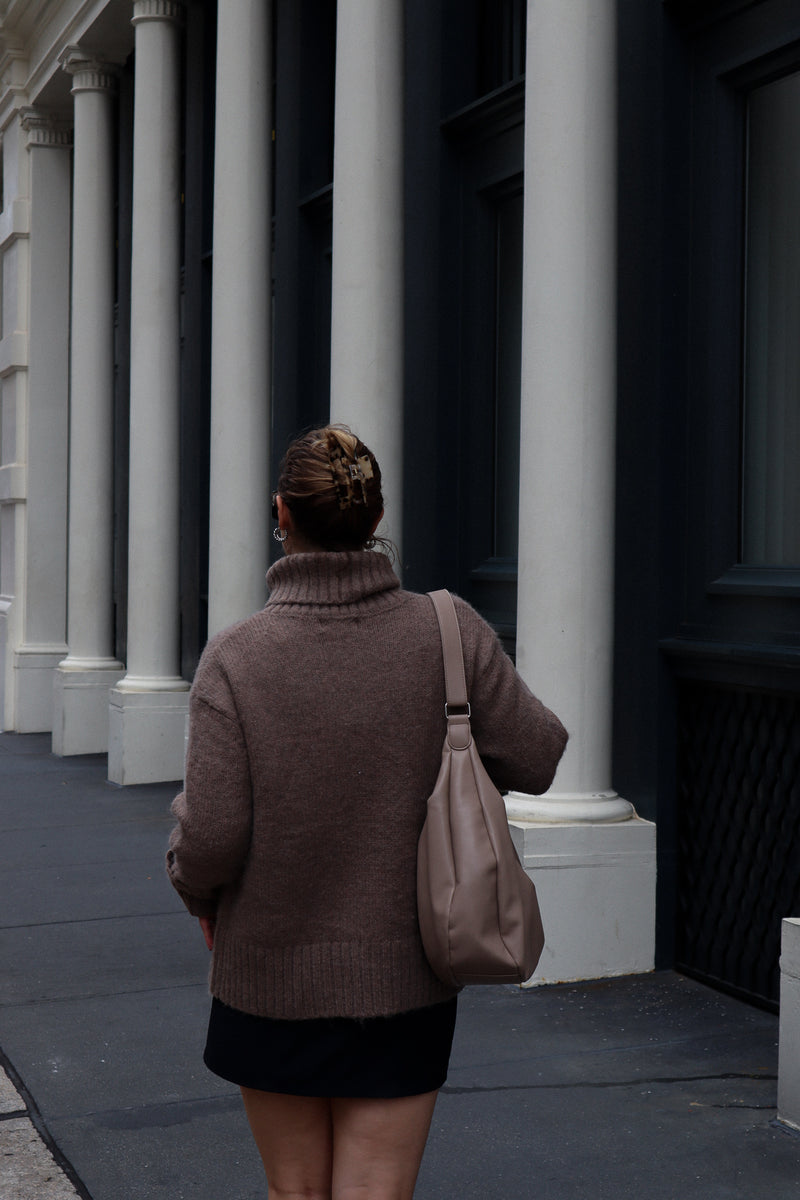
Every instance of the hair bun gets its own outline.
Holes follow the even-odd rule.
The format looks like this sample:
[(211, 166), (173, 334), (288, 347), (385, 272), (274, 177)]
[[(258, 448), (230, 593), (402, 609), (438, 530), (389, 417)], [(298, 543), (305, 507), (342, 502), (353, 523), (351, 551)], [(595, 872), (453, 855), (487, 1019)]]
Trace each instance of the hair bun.
[(380, 469), (374, 454), (347, 426), (329, 425), (300, 435), (289, 447), (282, 463), (278, 491), (291, 510), (296, 529), (310, 542), (321, 549), (338, 550), (370, 548), (377, 543), (372, 534), (383, 508)]

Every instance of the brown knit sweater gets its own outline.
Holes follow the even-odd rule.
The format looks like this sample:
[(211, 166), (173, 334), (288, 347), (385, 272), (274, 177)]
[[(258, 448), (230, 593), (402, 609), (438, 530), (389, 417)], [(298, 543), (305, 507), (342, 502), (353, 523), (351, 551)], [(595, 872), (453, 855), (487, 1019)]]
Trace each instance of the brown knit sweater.
[[(222, 1002), (246, 1012), (282, 1018), (385, 1015), (435, 1003), (453, 995), (430, 971), (422, 949), (416, 915), (416, 849), (429, 795), (437, 777), (445, 732), (443, 666), (437, 621), (429, 598), (402, 590), (387, 558), (378, 552), (290, 554), (268, 571), (270, 597), (265, 609), (213, 638), (204, 651), (192, 689), (185, 787), (172, 806), (176, 821), (167, 858), (168, 874), (192, 915), (217, 917), (210, 989)], [(550, 784), (567, 738), (561, 723), (527, 690), (489, 626), (465, 602), (455, 599), (463, 640), (475, 742), (498, 787), (541, 794)]]

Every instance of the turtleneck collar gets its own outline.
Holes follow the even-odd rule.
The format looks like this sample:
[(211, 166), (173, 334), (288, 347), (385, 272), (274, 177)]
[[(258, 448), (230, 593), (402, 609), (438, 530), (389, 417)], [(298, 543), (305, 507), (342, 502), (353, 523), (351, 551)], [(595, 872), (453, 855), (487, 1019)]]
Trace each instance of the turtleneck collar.
[(275, 563), (267, 572), (267, 582), (270, 593), (268, 605), (340, 606), (354, 604), (382, 593), (389, 593), (399, 588), (399, 581), (386, 554), (374, 551), (355, 551), (351, 552), (322, 552), (289, 554)]

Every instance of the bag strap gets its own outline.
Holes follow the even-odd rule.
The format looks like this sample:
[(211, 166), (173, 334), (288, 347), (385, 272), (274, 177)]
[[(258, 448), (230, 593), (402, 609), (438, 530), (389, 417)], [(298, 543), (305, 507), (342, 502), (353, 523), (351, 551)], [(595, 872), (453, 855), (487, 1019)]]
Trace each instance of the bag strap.
[(469, 705), (465, 674), (462, 643), (455, 607), (450, 593), (446, 590), (439, 590), (428, 593), (436, 611), (442, 643), (445, 679), (446, 703), (446, 712), (449, 717), (448, 710), (456, 708), (469, 710)]

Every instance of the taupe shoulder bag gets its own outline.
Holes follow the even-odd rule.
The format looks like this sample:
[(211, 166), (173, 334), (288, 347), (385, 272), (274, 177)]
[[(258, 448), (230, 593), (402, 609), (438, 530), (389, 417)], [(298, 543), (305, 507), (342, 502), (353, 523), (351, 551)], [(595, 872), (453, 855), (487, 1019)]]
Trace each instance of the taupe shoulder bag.
[(425, 952), (435, 974), (449, 985), (525, 982), (535, 970), (545, 941), (535, 889), (518, 858), (510, 834), (503, 799), (486, 772), (472, 738), (462, 647), (457, 617), (449, 591), (430, 592), (439, 622), (444, 656), (447, 730), (439, 775), (427, 807), (427, 814), (418, 847), (417, 893), (420, 929)]

